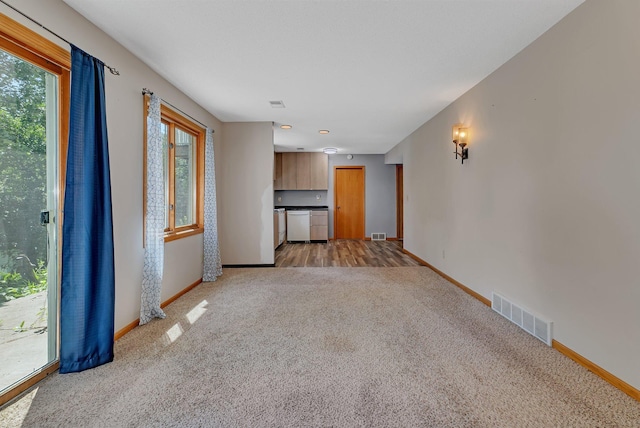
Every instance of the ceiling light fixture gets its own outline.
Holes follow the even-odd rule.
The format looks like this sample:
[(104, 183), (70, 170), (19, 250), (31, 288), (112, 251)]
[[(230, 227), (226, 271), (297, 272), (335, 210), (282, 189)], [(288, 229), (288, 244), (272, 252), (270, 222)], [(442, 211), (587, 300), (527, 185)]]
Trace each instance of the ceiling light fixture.
[(319, 133), (322, 134), (329, 134), (330, 131), (328, 130), (319, 130)]
[(338, 149), (336, 148), (324, 148), (323, 151), (326, 154), (336, 154), (338, 151)]
[(292, 125), (281, 125), (280, 128), (283, 129), (292, 129)]

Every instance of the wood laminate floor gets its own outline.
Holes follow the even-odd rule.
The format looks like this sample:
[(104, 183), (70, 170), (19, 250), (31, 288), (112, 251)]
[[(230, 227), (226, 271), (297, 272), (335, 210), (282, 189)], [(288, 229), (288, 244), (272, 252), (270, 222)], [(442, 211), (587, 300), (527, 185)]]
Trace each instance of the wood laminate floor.
[(327, 243), (286, 243), (277, 248), (275, 254), (275, 267), (391, 267), (420, 266), (420, 264), (402, 251), (402, 243), (398, 241), (373, 241), (351, 240), (334, 240)]

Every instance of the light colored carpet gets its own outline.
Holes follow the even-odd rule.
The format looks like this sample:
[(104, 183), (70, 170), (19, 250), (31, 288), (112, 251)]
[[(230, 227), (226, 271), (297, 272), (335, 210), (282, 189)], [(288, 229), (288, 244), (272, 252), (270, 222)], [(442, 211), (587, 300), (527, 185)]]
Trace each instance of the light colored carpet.
[(50, 376), (28, 395), (0, 411), (0, 426), (129, 427), (211, 426), (230, 427), (382, 426), (387, 427), (639, 427), (640, 404), (615, 388), (526, 333), (424, 267), (407, 268), (343, 268), (227, 269), (218, 282), (203, 284), (166, 308), (167, 318), (136, 329), (117, 342), (115, 362), (83, 373)]

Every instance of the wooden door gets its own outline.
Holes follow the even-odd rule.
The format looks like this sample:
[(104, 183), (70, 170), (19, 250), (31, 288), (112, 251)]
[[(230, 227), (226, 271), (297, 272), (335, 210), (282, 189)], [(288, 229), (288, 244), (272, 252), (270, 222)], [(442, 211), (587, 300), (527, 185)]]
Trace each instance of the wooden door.
[(335, 200), (334, 223), (334, 239), (364, 239), (365, 231), (365, 209), (364, 166), (336, 166), (334, 170), (334, 192)]
[(397, 236), (396, 234), (398, 240), (403, 240), (403, 175), (403, 165), (399, 163), (396, 167), (396, 194), (397, 214), (396, 212), (397, 220)]

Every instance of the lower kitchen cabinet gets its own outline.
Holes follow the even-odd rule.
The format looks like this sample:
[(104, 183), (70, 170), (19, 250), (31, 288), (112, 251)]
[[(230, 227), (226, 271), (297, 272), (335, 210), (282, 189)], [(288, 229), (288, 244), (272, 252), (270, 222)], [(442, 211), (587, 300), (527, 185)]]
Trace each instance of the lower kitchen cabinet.
[(310, 211), (310, 241), (321, 240), (328, 241), (328, 211)]
[(274, 212), (274, 249), (278, 247), (280, 243), (279, 240), (279, 217), (277, 212)]

